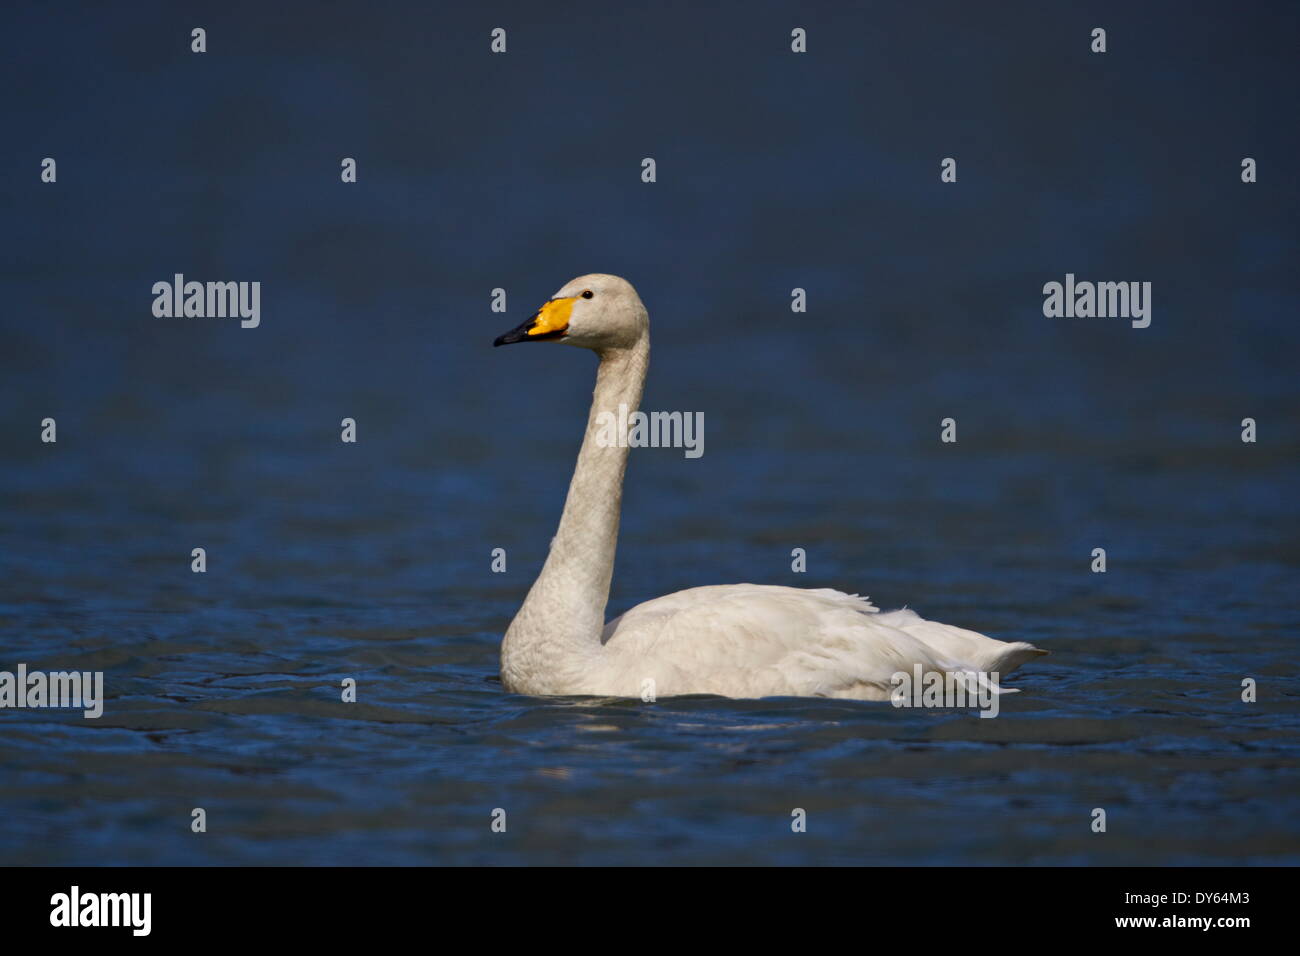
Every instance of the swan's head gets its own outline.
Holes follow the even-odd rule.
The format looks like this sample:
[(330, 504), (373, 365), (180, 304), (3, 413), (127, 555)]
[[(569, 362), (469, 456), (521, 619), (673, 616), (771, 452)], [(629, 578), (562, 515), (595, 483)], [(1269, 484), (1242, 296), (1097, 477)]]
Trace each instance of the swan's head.
[(604, 274), (590, 274), (573, 279), (556, 292), (541, 308), (520, 325), (495, 339), (494, 346), (530, 341), (557, 341), (598, 351), (632, 346), (645, 334), (648, 327), (648, 314), (633, 286), (620, 277)]

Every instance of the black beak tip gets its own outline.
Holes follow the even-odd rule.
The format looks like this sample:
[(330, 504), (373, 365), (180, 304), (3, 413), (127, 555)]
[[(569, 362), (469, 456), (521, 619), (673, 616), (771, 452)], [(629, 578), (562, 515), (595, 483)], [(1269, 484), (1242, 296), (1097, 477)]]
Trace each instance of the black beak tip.
[(494, 347), (525, 341), (529, 338), (528, 332), (532, 327), (537, 317), (536, 313), (527, 320), (518, 326), (497, 337), (493, 343)]

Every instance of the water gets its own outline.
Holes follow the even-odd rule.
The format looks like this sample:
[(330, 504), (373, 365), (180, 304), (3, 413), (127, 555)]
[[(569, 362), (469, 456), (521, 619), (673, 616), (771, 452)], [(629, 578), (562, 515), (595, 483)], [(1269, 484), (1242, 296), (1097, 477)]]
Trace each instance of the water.
[[(1300, 681), (1297, 670), (1296, 208), (1294, 125), (1274, 122), (1294, 88), (1286, 27), (1193, 8), (1176, 22), (1144, 12), (1107, 12), (1113, 37), (1182, 51), (1156, 64), (1119, 46), (1105, 65), (1052, 46), (1075, 20), (1029, 6), (977, 25), (959, 13), (885, 11), (848, 29), (808, 15), (815, 56), (798, 62), (784, 53), (789, 17), (780, 7), (692, 13), (692, 30), (657, 12), (552, 24), (514, 14), (510, 55), (485, 67), (472, 16), (236, 11), (210, 21), (213, 53), (171, 52), (184, 30), (163, 13), (72, 25), (36, 8), (7, 15), (5, 76), (21, 93), (6, 109), (5, 162), (24, 171), (47, 153), (60, 158), (58, 187), (17, 178), (8, 191), (0, 368), (0, 668), (104, 670), (108, 701), (99, 721), (60, 711), (0, 711), (0, 863), (273, 864), (594, 863), (1243, 864), (1300, 862)], [(571, 275), (596, 269), (627, 275), (650, 306), (654, 347), (646, 408), (705, 412), (705, 456), (649, 448), (632, 454), (610, 614), (677, 588), (738, 581), (836, 587), (1052, 652), (1016, 673), (998, 719), (824, 700), (537, 700), (503, 692), (496, 675), (499, 639), (539, 567), (560, 511), (595, 372), (590, 355), (553, 346), (488, 347)], [(1154, 282), (1153, 326), (1042, 317), (1040, 286), (1067, 273)], [(263, 325), (152, 318), (149, 286), (179, 270), (194, 278), (263, 281)], [(1244, 148), (1273, 159), (1270, 175), (1248, 187), (1234, 173)], [(1043, 117), (1101, 114), (1104, 137)], [(959, 155), (959, 185), (939, 191), (938, 157)], [(358, 184), (336, 182), (340, 155), (359, 156)], [(638, 182), (641, 156), (659, 156), (660, 182)], [(809, 288), (809, 313), (788, 311), (793, 286)], [(958, 444), (937, 441), (943, 417), (958, 419)], [(340, 419), (357, 419), (359, 443), (338, 442)], [(58, 444), (38, 442), (44, 416), (58, 419)], [(496, 286), (508, 288), (508, 314), (487, 311)], [(1244, 416), (1260, 421), (1257, 444), (1238, 440)], [(1092, 548), (1107, 548), (1107, 574), (1089, 573)], [(790, 572), (793, 547), (808, 549), (808, 573)], [(189, 832), (192, 808), (207, 810), (208, 833)], [(358, 703), (338, 700), (344, 677), (358, 681)], [(202, 546), (209, 571), (190, 573), (190, 549)], [(1090, 832), (1094, 807), (1108, 811), (1108, 833)], [(495, 547), (507, 549), (508, 573), (490, 573)], [(1242, 678), (1258, 681), (1259, 701), (1240, 701)], [(793, 809), (807, 811), (807, 833), (790, 832)]]

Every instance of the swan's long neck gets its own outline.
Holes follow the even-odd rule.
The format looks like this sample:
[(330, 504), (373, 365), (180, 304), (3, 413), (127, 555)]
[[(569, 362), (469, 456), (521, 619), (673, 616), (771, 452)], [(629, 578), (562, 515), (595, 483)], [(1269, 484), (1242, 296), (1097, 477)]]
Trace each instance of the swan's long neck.
[(502, 678), (509, 690), (535, 694), (567, 693), (592, 657), (601, 651), (600, 640), (614, 563), (620, 517), (622, 489), (629, 450), (624, 442), (608, 442), (611, 431), (602, 412), (620, 422), (620, 405), (628, 416), (639, 407), (649, 360), (649, 334), (642, 334), (634, 346), (602, 352), (587, 426), (558, 529), (541, 572), (509, 628), (502, 645)]

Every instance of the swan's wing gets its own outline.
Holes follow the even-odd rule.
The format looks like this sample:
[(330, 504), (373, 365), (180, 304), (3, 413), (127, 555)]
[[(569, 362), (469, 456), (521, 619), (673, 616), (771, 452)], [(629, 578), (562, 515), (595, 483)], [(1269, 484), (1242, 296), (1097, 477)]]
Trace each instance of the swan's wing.
[(690, 589), (640, 604), (606, 625), (602, 638), (618, 683), (634, 687), (652, 677), (658, 694), (711, 693), (733, 696), (819, 695), (887, 698), (894, 675), (920, 664), (925, 671), (971, 669), (973, 661), (947, 655), (944, 648), (930, 646), (914, 629), (915, 622), (927, 623), (909, 611), (880, 615), (866, 598), (827, 589), (812, 590), (744, 584)]

